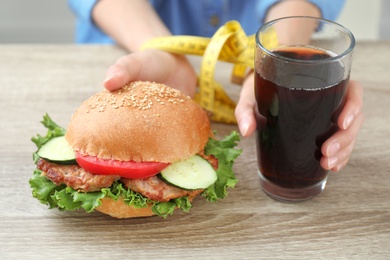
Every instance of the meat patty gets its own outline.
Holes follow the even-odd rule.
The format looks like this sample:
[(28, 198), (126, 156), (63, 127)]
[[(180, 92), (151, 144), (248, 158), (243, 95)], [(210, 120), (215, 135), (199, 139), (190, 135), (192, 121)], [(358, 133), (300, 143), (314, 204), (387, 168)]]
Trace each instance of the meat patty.
[(171, 199), (187, 196), (193, 198), (199, 194), (204, 190), (186, 190), (175, 187), (168, 184), (162, 180), (157, 176), (147, 177), (149, 178), (139, 179), (134, 179), (122, 178), (121, 181), (125, 186), (127, 188), (139, 193), (148, 198), (154, 200), (164, 202), (168, 201)]
[(37, 168), (42, 171), (45, 176), (58, 186), (64, 184), (78, 191), (83, 192), (88, 192), (99, 191), (103, 188), (109, 187), (116, 181), (120, 179), (120, 175), (96, 175), (89, 172), (77, 165), (60, 165), (49, 162), (41, 158), (37, 164)]
[[(120, 179), (125, 186), (127, 188), (139, 193), (152, 200), (166, 202), (172, 199), (187, 196), (191, 199), (200, 194), (204, 190), (185, 190), (168, 184), (156, 176), (142, 179), (134, 179), (122, 178), (118, 175), (99, 175), (93, 174), (76, 165), (60, 165), (49, 162), (41, 158), (37, 164), (37, 168), (41, 170), (45, 176), (58, 186), (64, 184), (80, 192), (88, 192), (99, 191), (104, 188), (110, 187), (114, 182)], [(202, 152), (198, 154), (210, 162), (214, 169), (218, 169), (218, 161), (213, 155), (207, 156)]]

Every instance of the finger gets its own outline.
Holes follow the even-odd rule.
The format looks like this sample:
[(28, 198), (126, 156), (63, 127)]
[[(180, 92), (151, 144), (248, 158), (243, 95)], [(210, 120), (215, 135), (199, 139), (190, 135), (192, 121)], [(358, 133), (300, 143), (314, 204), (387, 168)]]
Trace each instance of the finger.
[(149, 81), (164, 82), (166, 75), (168, 74), (165, 66), (161, 66), (160, 62), (163, 58), (159, 56), (161, 56), (163, 52), (155, 50), (147, 50), (145, 51), (132, 53), (121, 57), (110, 67), (107, 73), (106, 78), (104, 81), (104, 86), (109, 90), (114, 90), (122, 87), (126, 84), (133, 81), (140, 80), (144, 81), (148, 80)]
[(341, 163), (339, 164), (335, 167), (331, 169), (331, 171), (336, 172), (338, 172), (348, 164), (349, 160), (349, 158), (347, 159)]
[(254, 115), (254, 109), (256, 102), (254, 95), (254, 74), (252, 73), (246, 80), (243, 85), (240, 95), (240, 97), (235, 110), (235, 114), (240, 131), (243, 136), (251, 136), (256, 129), (256, 123)]
[(346, 95), (346, 102), (344, 107), (338, 119), (338, 126), (342, 129), (346, 129), (351, 125), (355, 118), (359, 115), (362, 110), (363, 104), (363, 88), (358, 82), (351, 80), (348, 87), (348, 91)]
[(108, 69), (104, 83), (104, 87), (109, 90), (114, 90), (118, 89), (122, 87), (126, 84), (131, 81), (136, 80), (142, 65), (142, 64), (137, 56), (133, 54), (129, 54), (118, 59), (115, 64), (114, 64)]
[(333, 156), (331, 157), (322, 157), (320, 161), (321, 166), (325, 169), (330, 170), (336, 171), (340, 170), (343, 166), (345, 166), (353, 150), (355, 143), (356, 142), (352, 142), (351, 144), (338, 152)]
[(163, 83), (169, 86), (180, 90), (187, 95), (194, 96), (197, 81), (196, 76), (196, 72), (188, 61), (185, 56), (173, 54), (158, 50), (146, 50), (141, 52), (136, 52), (122, 57), (117, 60), (116, 63), (109, 68), (104, 84), (105, 88), (109, 90), (114, 90), (120, 88), (130, 82), (139, 80), (142, 81), (151, 81)]
[(346, 130), (339, 129), (335, 134), (325, 141), (321, 148), (322, 154), (326, 157), (332, 157), (336, 155), (340, 151), (351, 145), (356, 139), (359, 131), (364, 121), (364, 117), (363, 113), (359, 113), (357, 117), (352, 123)]
[(127, 75), (125, 70), (119, 65), (117, 64), (113, 64), (109, 69), (106, 75), (106, 77), (103, 83), (104, 87), (108, 90), (112, 91), (120, 88), (124, 86), (128, 81), (128, 75)]

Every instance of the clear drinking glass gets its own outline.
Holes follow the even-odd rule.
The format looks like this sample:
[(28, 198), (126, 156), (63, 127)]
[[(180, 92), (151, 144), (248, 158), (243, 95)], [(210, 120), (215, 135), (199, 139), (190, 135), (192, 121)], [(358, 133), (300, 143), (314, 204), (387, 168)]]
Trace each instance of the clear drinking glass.
[(256, 111), (257, 129), (257, 147), (258, 167), (262, 188), (270, 196), (278, 200), (291, 201), (300, 201), (314, 197), (323, 191), (327, 180), (328, 172), (320, 166), (321, 146), (328, 138), (338, 130), (337, 119), (344, 106), (351, 66), (353, 49), (355, 44), (354, 36), (348, 29), (334, 22), (314, 17), (286, 17), (264, 24), (258, 31), (256, 35), (255, 66), (255, 95), (257, 103)]

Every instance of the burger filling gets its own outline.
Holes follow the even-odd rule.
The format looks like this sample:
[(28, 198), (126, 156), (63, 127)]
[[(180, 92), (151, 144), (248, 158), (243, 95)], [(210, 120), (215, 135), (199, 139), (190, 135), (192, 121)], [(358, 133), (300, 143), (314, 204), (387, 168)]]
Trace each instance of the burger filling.
[[(157, 176), (156, 175), (145, 178), (124, 178), (118, 175), (111, 175), (93, 174), (78, 165), (61, 165), (49, 162), (44, 159), (40, 158), (37, 163), (37, 168), (42, 171), (42, 175), (46, 177), (58, 186), (63, 184), (79, 192), (92, 192), (99, 191), (103, 188), (111, 187), (114, 182), (119, 181), (123, 183), (125, 187), (141, 194), (149, 199), (162, 202), (166, 202), (172, 199), (188, 196), (194, 197), (202, 192), (202, 189), (192, 191), (183, 189), (170, 185)], [(203, 151), (201, 155), (213, 165), (214, 169), (218, 169), (218, 161), (213, 155), (206, 156)]]

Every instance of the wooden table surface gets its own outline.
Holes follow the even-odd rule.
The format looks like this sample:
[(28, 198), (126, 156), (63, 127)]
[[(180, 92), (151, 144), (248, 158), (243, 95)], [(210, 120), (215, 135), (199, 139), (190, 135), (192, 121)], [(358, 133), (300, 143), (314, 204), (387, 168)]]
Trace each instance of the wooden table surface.
[[(192, 210), (188, 213), (177, 211), (166, 219), (158, 217), (118, 220), (99, 213), (65, 212), (50, 210), (32, 197), (28, 181), (34, 169), (32, 156), (35, 146), (29, 139), (38, 133), (45, 134), (45, 130), (39, 122), (46, 112), (61, 125), (66, 127), (72, 113), (83, 101), (102, 88), (102, 82), (107, 68), (124, 52), (113, 46), (40, 45), (0, 45), (0, 166), (0, 259), (59, 259), (78, 259), (99, 258), (114, 259), (181, 259), (185, 258), (210, 259), (390, 259), (390, 46), (390, 42), (357, 43), (354, 59), (352, 77), (364, 85), (364, 108), (366, 119), (348, 166), (338, 173), (331, 173), (325, 191), (319, 196), (309, 201), (293, 204), (277, 202), (265, 195), (261, 189), (256, 168), (255, 145), (253, 137), (244, 139), (239, 144), (244, 151), (235, 164), (235, 171), (239, 181), (235, 189), (231, 189), (227, 198), (217, 203), (208, 203), (202, 198), (196, 199)], [(228, 83), (230, 72), (224, 63), (218, 67), (216, 78), (231, 90), (232, 95), (236, 95), (240, 89)], [(224, 135), (237, 128), (231, 125), (213, 124), (219, 135)], [(194, 67), (199, 64), (194, 58)]]

